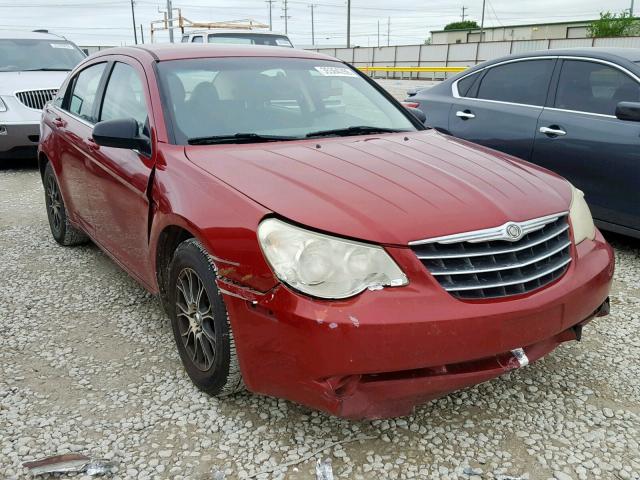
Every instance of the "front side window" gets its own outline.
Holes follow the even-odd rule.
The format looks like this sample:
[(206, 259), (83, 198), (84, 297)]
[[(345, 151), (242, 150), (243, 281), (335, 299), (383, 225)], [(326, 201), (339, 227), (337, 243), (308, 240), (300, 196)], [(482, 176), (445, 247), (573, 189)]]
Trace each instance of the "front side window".
[(197, 137), (228, 136), (240, 133), (295, 138), (304, 138), (322, 131), (364, 126), (397, 131), (412, 131), (417, 129), (403, 109), (392, 103), (379, 91), (348, 66), (335, 61), (289, 58), (250, 57), (246, 58), (211, 58), (165, 61), (158, 64), (162, 87), (166, 91), (173, 122), (176, 141), (182, 145)]
[(77, 47), (68, 41), (53, 39), (0, 39), (0, 72), (39, 71), (71, 71), (86, 56)]
[(545, 59), (543, 60), (529, 60), (508, 63), (489, 68), (481, 81), (478, 89), (477, 98), (529, 105), (541, 106), (545, 104), (547, 93), (555, 61), (554, 59)]
[(134, 118), (138, 124), (140, 133), (145, 131), (148, 120), (148, 115), (143, 85), (136, 70), (129, 65), (117, 61), (114, 66), (109, 78), (105, 91), (100, 117), (100, 121)]
[(194, 36), (192, 39), (192, 43), (203, 43), (203, 37), (201, 36)]
[(189, 41), (189, 37), (190, 36), (186, 35), (182, 37), (181, 42), (182, 43), (188, 43)]
[(94, 110), (96, 103), (98, 90), (103, 73), (105, 69), (106, 63), (100, 63), (91, 66), (83, 70), (76, 76), (68, 102), (69, 102), (68, 108), (69, 112), (89, 122), (94, 123), (97, 121), (95, 117)]
[(609, 115), (614, 115), (618, 103), (624, 101), (636, 102), (640, 101), (640, 84), (625, 73), (616, 68), (603, 64), (594, 62), (574, 60), (564, 60), (559, 80), (554, 107), (562, 109)]

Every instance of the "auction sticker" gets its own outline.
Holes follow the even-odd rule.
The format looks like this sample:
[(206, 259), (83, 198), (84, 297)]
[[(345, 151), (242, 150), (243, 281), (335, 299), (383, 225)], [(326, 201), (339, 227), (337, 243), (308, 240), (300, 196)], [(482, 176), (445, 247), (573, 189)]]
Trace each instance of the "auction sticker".
[(320, 74), (324, 76), (343, 77), (357, 77), (358, 75), (352, 70), (348, 68), (344, 67), (317, 66), (315, 68)]

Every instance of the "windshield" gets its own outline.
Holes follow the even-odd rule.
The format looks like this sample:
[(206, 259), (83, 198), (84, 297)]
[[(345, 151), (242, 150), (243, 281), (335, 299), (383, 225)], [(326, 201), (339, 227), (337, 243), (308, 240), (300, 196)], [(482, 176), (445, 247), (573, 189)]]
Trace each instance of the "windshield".
[(287, 37), (282, 35), (261, 34), (241, 33), (234, 34), (232, 33), (227, 33), (223, 34), (208, 34), (208, 43), (223, 44), (243, 44), (264, 45), (290, 47), (294, 47), (293, 46)]
[[(162, 85), (168, 99), (173, 120), (175, 140), (179, 144), (188, 144), (189, 140), (215, 136), (231, 136), (239, 134), (300, 138), (323, 136), (317, 132), (327, 131), (327, 135), (367, 133), (377, 131), (412, 131), (417, 130), (404, 111), (390, 102), (375, 88), (349, 67), (339, 62), (309, 59), (253, 57), (249, 58), (212, 58), (179, 60), (160, 62), (158, 66)], [(343, 133), (335, 130), (351, 129)]]
[(84, 58), (84, 54), (71, 43), (63, 40), (21, 39), (0, 39), (0, 72), (34, 71), (41, 70), (55, 70), (70, 71)]

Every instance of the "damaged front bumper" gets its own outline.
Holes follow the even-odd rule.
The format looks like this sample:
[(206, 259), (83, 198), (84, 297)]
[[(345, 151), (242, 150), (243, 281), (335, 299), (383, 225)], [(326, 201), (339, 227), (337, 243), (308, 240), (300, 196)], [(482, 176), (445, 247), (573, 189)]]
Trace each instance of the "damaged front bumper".
[(573, 249), (573, 261), (564, 276), (545, 288), (519, 297), (477, 301), (461, 301), (446, 293), (426, 271), (409, 249), (389, 248), (389, 252), (406, 270), (412, 282), (407, 287), (369, 291), (346, 301), (321, 301), (301, 295), (281, 285), (265, 295), (222, 281), (218, 281), (229, 312), (244, 380), (248, 388), (255, 392), (287, 399), (340, 416), (350, 418), (383, 418), (410, 414), (415, 406), (453, 391), (485, 381), (540, 358), (564, 341), (580, 339), (582, 325), (595, 316), (608, 313), (608, 296), (613, 274), (613, 253), (599, 233), (594, 241), (585, 241)]

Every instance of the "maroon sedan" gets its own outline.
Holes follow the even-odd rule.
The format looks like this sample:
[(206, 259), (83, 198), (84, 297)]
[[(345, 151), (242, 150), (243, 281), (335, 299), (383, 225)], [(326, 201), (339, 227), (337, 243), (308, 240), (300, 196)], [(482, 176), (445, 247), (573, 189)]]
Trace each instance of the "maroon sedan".
[(613, 273), (613, 252), (596, 229), (581, 192), (560, 177), (526, 162), (429, 130), (366, 76), (333, 58), (300, 50), (260, 47), (166, 46), (109, 49), (79, 64), (44, 112), (39, 158), (51, 231), (58, 243), (69, 246), (91, 239), (152, 293), (158, 294), (171, 321), (177, 347), (188, 375), (200, 389), (213, 395), (226, 395), (246, 387), (253, 392), (285, 398), (338, 415), (354, 418), (405, 415), (421, 402), (488, 379), (542, 357), (563, 341), (579, 339), (584, 323), (608, 312), (608, 295)]

